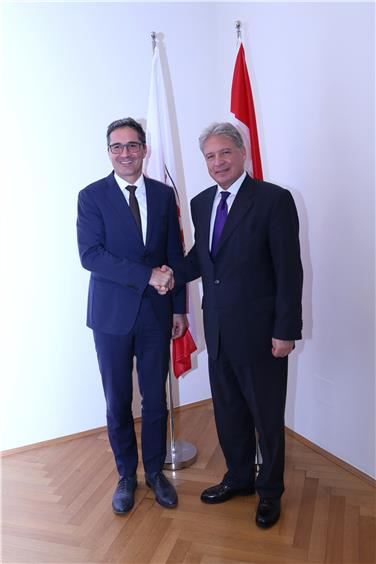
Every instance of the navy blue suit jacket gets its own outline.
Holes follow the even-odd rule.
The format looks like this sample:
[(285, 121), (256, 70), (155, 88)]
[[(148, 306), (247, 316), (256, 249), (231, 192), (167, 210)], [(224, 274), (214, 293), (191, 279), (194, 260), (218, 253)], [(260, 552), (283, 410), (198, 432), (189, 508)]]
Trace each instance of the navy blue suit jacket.
[(226, 350), (235, 362), (246, 362), (271, 352), (271, 337), (287, 340), (301, 339), (302, 319), (301, 303), (303, 274), (300, 257), (298, 216), (290, 191), (272, 184), (255, 180), (247, 175), (233, 203), (223, 230), (215, 259), (211, 258), (209, 250), (210, 219), (217, 186), (213, 186), (197, 195), (191, 202), (191, 212), (195, 230), (195, 243), (176, 274), (178, 280), (190, 281), (201, 276), (203, 284), (203, 306), (205, 336), (209, 355), (214, 358), (218, 356), (219, 334), (226, 345)]
[(147, 232), (145, 245), (128, 204), (112, 173), (110, 175), (89, 185), (79, 193), (78, 205), (77, 233), (80, 258), (83, 267), (91, 272), (89, 288), (87, 316), (87, 325), (93, 329), (106, 333), (124, 335), (130, 331), (134, 324), (143, 297), (148, 296), (152, 303), (154, 310), (164, 329), (172, 324), (172, 313), (185, 313), (185, 288), (174, 294), (160, 295), (148, 284), (153, 268), (166, 263), (173, 268), (175, 264), (183, 255), (175, 197), (171, 188), (157, 181), (144, 177), (147, 201)]

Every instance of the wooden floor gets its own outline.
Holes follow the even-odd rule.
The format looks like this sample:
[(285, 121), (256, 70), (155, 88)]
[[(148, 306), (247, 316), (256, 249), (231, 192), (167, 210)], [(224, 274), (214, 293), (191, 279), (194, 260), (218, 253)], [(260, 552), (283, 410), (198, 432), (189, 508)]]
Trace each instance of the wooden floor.
[(212, 506), (202, 503), (199, 498), (201, 490), (221, 480), (225, 468), (215, 431), (211, 404), (205, 404), (176, 414), (177, 438), (196, 443), (199, 457), (193, 467), (168, 474), (178, 489), (179, 507), (173, 510), (164, 509), (156, 503), (150, 490), (145, 486), (141, 466), (134, 510), (128, 516), (115, 516), (111, 509), (111, 497), (118, 478), (105, 432), (11, 455), (3, 459), (2, 526), (2, 562), (69, 563), (74, 562), (111, 563), (233, 563), (237, 562), (298, 564), (306, 562), (357, 563), (375, 563), (375, 491), (371, 485), (317, 453), (291, 436), (287, 436), (286, 491), (283, 497), (282, 516), (276, 527), (261, 531), (254, 523), (257, 496), (235, 498), (224, 504)]

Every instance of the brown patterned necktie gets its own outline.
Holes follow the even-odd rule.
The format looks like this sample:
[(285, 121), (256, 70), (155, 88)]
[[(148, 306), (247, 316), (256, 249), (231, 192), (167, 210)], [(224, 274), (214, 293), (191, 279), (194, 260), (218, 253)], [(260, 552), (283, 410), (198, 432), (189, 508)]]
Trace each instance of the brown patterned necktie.
[(136, 197), (135, 192), (137, 188), (137, 186), (129, 185), (125, 187), (129, 192), (129, 206), (131, 210), (137, 225), (142, 235), (142, 228), (141, 219), (138, 201)]

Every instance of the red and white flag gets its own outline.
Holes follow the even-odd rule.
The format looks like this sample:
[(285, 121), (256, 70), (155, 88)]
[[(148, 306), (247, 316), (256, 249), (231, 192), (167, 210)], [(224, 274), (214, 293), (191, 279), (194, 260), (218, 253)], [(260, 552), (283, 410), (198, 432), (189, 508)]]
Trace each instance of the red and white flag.
[[(245, 58), (245, 54), (242, 42), (240, 40), (233, 75), (231, 94), (231, 103), (230, 110), (234, 117), (234, 124), (238, 129), (242, 136), (246, 151), (247, 156), (245, 164), (245, 168), (250, 175), (256, 179), (263, 180), (263, 176), (259, 145), (256, 118), (250, 81)], [(257, 466), (262, 463), (262, 456), (258, 443), (255, 459), (255, 465)]]
[[(181, 225), (181, 216), (179, 198), (176, 186), (177, 172), (169, 110), (158, 44), (156, 43), (153, 55), (147, 119), (146, 138), (149, 151), (146, 160), (145, 173), (150, 177), (165, 183), (173, 188), (175, 195), (178, 212), (183, 247), (185, 249), (183, 231)], [(172, 341), (172, 362), (174, 374), (177, 378), (187, 371), (191, 369), (191, 355), (197, 348), (188, 328), (183, 336)]]
[(245, 54), (243, 45), (240, 41), (236, 59), (233, 76), (231, 94), (231, 105), (230, 110), (235, 119), (235, 124), (241, 133), (247, 154), (247, 158), (245, 166), (247, 171), (256, 179), (263, 180), (263, 176), (259, 145), (256, 118), (250, 81), (245, 58)]

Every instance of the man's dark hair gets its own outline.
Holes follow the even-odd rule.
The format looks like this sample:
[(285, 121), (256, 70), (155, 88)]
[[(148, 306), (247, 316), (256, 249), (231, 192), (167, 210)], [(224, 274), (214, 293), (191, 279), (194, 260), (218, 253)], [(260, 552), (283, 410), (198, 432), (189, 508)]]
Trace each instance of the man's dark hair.
[(123, 127), (128, 127), (133, 129), (137, 132), (140, 143), (146, 144), (146, 137), (145, 133), (141, 124), (136, 121), (133, 118), (129, 117), (114, 121), (108, 126), (107, 131), (107, 144), (109, 147), (110, 141), (110, 135), (115, 129)]

